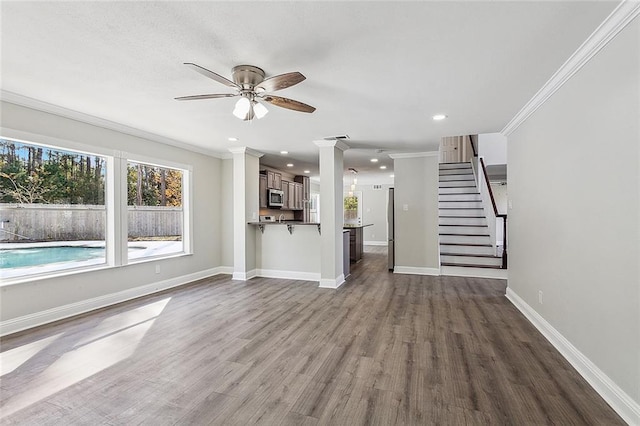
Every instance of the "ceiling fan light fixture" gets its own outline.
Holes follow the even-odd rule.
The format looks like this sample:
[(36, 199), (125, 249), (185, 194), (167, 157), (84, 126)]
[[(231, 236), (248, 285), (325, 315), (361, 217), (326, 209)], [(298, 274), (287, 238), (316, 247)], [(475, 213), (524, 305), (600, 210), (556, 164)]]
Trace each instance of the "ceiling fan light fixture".
[(253, 101), (253, 109), (255, 113), (255, 116), (259, 119), (263, 118), (269, 111), (265, 106), (260, 103), (256, 102), (258, 101)]
[(246, 120), (250, 112), (253, 116), (253, 112), (251, 106), (251, 101), (245, 97), (241, 97), (236, 103), (234, 108), (233, 115), (242, 120)]

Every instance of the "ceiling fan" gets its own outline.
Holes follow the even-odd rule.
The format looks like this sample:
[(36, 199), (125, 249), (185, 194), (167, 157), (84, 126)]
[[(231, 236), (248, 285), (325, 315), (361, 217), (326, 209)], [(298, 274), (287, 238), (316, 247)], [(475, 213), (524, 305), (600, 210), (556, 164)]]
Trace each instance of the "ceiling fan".
[(184, 63), (195, 71), (209, 78), (234, 89), (236, 93), (207, 94), (177, 97), (176, 100), (196, 100), (235, 97), (240, 96), (233, 113), (237, 117), (245, 121), (249, 121), (256, 117), (260, 119), (269, 112), (266, 107), (257, 101), (259, 99), (276, 106), (296, 111), (310, 113), (315, 111), (314, 107), (295, 100), (269, 94), (271, 92), (284, 89), (299, 83), (307, 78), (299, 72), (293, 72), (279, 75), (265, 79), (265, 72), (260, 68), (250, 65), (239, 65), (233, 68), (232, 73), (233, 81), (205, 68), (193, 63)]

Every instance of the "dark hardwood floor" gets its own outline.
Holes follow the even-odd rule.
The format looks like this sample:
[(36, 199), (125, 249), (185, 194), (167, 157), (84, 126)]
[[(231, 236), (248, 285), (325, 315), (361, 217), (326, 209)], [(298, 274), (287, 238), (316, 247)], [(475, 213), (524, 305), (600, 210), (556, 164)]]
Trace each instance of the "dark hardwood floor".
[(318, 288), (314, 282), (261, 278), (242, 283), (220, 276), (8, 337), (2, 339), (1, 423), (28, 425), (158, 425), (187, 424), (346, 425), (505, 424), (624, 424), (619, 417), (504, 297), (506, 282), (497, 280), (388, 274), (385, 249), (369, 247), (362, 261), (354, 267), (346, 284), (336, 291)]

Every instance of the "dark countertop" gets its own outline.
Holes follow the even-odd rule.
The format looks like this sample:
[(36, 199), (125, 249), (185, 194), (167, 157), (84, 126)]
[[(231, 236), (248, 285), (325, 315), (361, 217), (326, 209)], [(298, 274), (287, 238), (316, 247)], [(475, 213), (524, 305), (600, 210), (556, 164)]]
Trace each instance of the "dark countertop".
[(317, 222), (307, 222), (291, 220), (284, 220), (286, 221), (277, 222), (279, 221), (271, 222), (266, 221), (260, 222), (249, 222), (246, 224), (253, 225), (316, 225), (316, 226), (321, 224)]

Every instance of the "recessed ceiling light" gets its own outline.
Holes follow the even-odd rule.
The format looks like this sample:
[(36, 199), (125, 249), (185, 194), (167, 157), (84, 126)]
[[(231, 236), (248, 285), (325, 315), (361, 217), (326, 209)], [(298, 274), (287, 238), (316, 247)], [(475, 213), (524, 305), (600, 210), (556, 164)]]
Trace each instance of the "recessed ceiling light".
[(380, 161), (376, 158), (372, 158), (370, 161), (374, 163), (378, 163), (376, 162)]
[(304, 170), (305, 175), (306, 174), (309, 174), (310, 172), (310, 170)]
[(381, 168), (380, 169), (384, 170), (388, 167), (384, 165), (383, 165), (379, 167)]
[(288, 162), (287, 167), (292, 167), (295, 165), (291, 163), (289, 163)]
[(285, 150), (279, 152), (281, 153), (279, 154), (286, 155), (288, 154), (288, 151), (283, 151)]
[(432, 117), (432, 119), (438, 121), (443, 120), (448, 117), (444, 114), (437, 114)]
[(394, 178), (394, 174), (391, 174), (390, 177), (393, 178)]
[(228, 141), (234, 142), (238, 141), (238, 138), (236, 137), (230, 137), (229, 136)]

